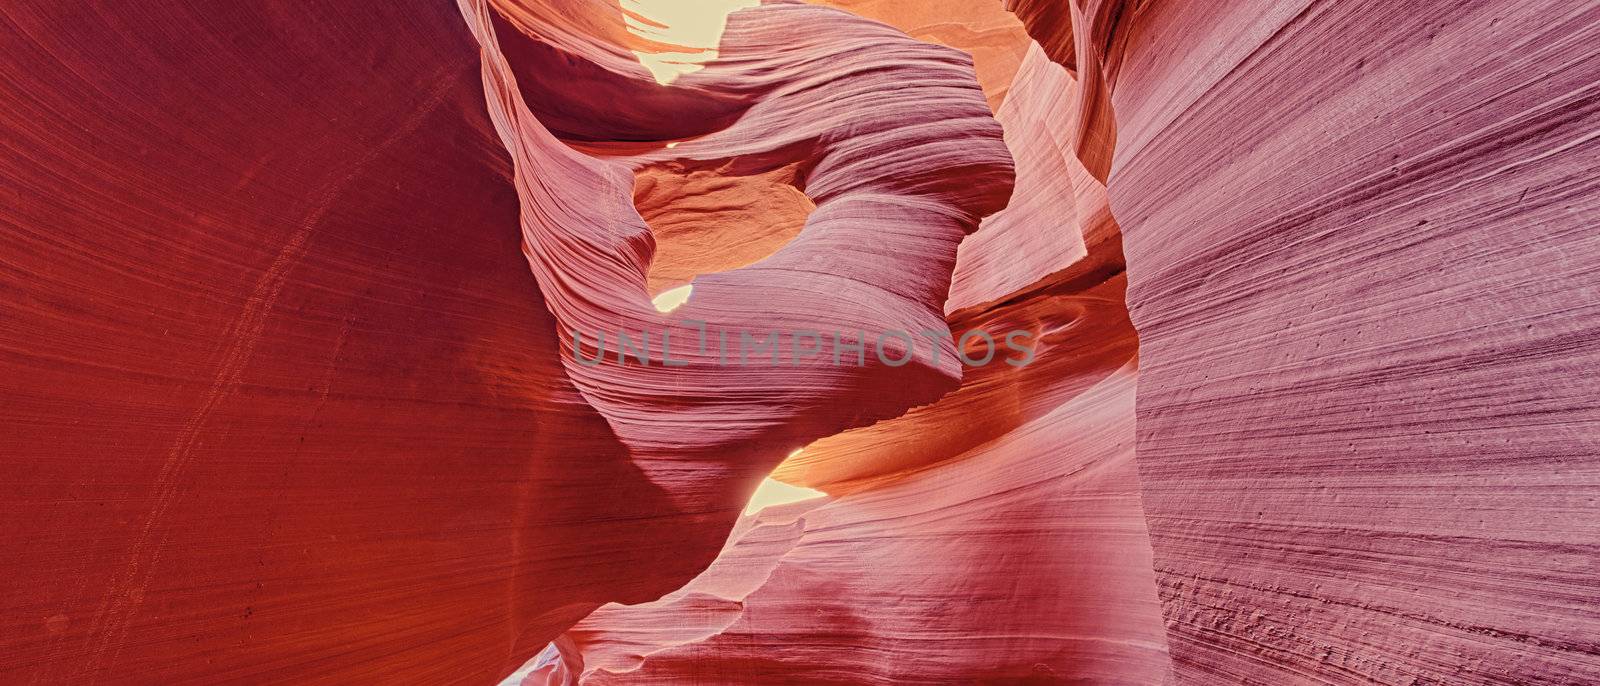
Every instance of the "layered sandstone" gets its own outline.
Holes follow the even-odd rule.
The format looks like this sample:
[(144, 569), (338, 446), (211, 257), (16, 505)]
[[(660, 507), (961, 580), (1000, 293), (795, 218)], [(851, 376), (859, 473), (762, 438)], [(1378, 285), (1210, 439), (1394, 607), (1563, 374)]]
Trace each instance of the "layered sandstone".
[[(127, 4), (19, 3), (0, 9), (0, 288), (0, 525), (0, 681), (7, 683), (496, 683), (837, 683), (1562, 684), (1600, 681), (1600, 518), (1595, 368), (1600, 11), (1590, 3), (1179, 2), (1162, 0), (822, 1), (472, 0), (200, 6), (162, 0)], [(739, 364), (692, 340), (766, 330), (836, 332), (868, 349), (863, 366), (834, 364), (829, 347), (791, 364)], [(971, 330), (1026, 333), (1031, 363), (964, 366)], [(900, 367), (871, 354), (878, 331), (926, 332)], [(808, 488), (781, 506), (746, 502), (762, 482)], [(650, 337), (636, 354), (616, 334)]]
[(1117, 139), (1107, 185), (1127, 250), (1130, 306), (1141, 349), (1137, 457), (1176, 676), (1193, 683), (1579, 683), (1596, 680), (1597, 521), (1593, 390), (1583, 370), (1595, 366), (1595, 139), (1600, 13), (1591, 3), (1497, 3), (1420, 7), (1375, 3), (1070, 3), (1019, 1), (1017, 10), (1041, 44), (1076, 45), (1077, 66), (1108, 83)]

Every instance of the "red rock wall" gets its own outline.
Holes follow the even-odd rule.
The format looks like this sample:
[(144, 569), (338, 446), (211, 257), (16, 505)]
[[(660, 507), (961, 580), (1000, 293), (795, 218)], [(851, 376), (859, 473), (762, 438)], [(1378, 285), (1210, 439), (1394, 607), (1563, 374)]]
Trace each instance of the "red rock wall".
[[(560, 375), (551, 320), (520, 254), (510, 161), (484, 109), (476, 48), (455, 7), (423, 3), (195, 6), (160, 2), (93, 5), (9, 3), (0, 29), (4, 142), (0, 242), (5, 296), (0, 301), (1, 452), (0, 524), (7, 533), (0, 566), (0, 683), (489, 682), (510, 670), (519, 634), (540, 644), (619, 589), (615, 565), (629, 563), (627, 509), (656, 499), (604, 425)], [(627, 500), (598, 498), (600, 484), (630, 495)]]

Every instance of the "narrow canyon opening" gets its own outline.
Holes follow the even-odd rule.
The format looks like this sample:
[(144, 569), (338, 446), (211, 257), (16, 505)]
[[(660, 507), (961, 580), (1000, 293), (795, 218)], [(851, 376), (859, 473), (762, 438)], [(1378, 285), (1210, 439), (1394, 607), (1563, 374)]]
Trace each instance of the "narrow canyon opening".
[[(1102, 130), (1092, 144), (1083, 142), (1085, 98), (1096, 95), (1030, 37), (1020, 21), (998, 4), (964, 3), (958, 17), (925, 12), (903, 2), (825, 2), (971, 56), (971, 70), (1014, 162), (1017, 184), (1006, 207), (988, 216), (960, 245), (943, 302), (946, 323), (957, 336), (966, 330), (1026, 331), (1038, 358), (1025, 368), (997, 365), (966, 369), (960, 387), (932, 403), (912, 407), (899, 416), (818, 439), (792, 452), (755, 488), (715, 562), (688, 584), (654, 602), (601, 607), (518, 673), (524, 679), (536, 665), (556, 683), (572, 674), (612, 670), (645, 673), (652, 661), (614, 652), (608, 646), (645, 626), (682, 622), (700, 639), (651, 648), (665, 652), (732, 638), (741, 631), (734, 618), (782, 593), (761, 583), (807, 567), (831, 528), (860, 529), (865, 541), (884, 550), (926, 555), (913, 541), (940, 541), (953, 534), (922, 524), (874, 529), (876, 517), (893, 515), (910, 521), (975, 505), (959, 493), (1014, 489), (1034, 494), (1010, 516), (1060, 518), (1059, 525), (1081, 532), (1082, 545), (1116, 561), (1090, 567), (1072, 553), (1042, 553), (1029, 564), (1054, 571), (1056, 584), (1095, 574), (1119, 577), (1118, 601), (1129, 609), (1116, 620), (1094, 619), (1098, 638), (1148, 645), (1131, 657), (1149, 675), (1165, 673), (1166, 649), (1132, 449), (1133, 382), (1137, 374), (1137, 339), (1127, 314), (1120, 232), (1110, 212), (1104, 182), (1085, 166), (1080, 149), (1112, 142)], [(806, 172), (800, 160), (775, 164), (769, 157), (797, 152), (780, 149), (713, 162), (737, 116), (720, 127), (658, 140), (575, 142), (587, 154), (628, 162), (634, 176), (632, 202), (656, 244), (646, 279), (655, 310), (668, 315), (694, 298), (694, 279), (758, 264), (794, 241), (817, 206), (802, 189)], [(714, 3), (676, 15), (629, 1), (622, 3), (630, 36), (658, 42), (628, 48), (662, 88), (693, 94), (718, 68), (718, 38), (749, 2)], [(1040, 457), (1057, 451), (1075, 452), (1033, 474), (1006, 466), (1021, 455)], [(729, 601), (705, 626), (691, 616), (699, 596)], [(1068, 616), (1082, 600), (1069, 592), (1059, 609)], [(1073, 435), (1095, 436), (1087, 444), (1073, 445)], [(952, 621), (980, 621), (982, 610)], [(853, 548), (866, 561), (882, 554)], [(734, 135), (761, 135), (747, 126)], [(673, 660), (659, 659), (667, 675)], [(1098, 494), (1084, 501), (1084, 487)], [(1062, 590), (1038, 590), (1056, 598)]]

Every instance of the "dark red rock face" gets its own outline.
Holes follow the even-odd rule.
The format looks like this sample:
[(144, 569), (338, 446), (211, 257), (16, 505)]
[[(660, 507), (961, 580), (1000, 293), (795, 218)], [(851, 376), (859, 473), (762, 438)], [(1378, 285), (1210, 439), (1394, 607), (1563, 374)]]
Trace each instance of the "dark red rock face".
[[(95, 3), (23, 1), (0, 13), (0, 683), (843, 684), (1575, 684), (1600, 682), (1600, 393), (1600, 282), (1600, 9), (1588, 2), (1483, 3), (870, 0), (465, 0), (438, 2)], [(703, 331), (862, 332), (866, 363), (737, 364), (711, 349), (680, 346)], [(963, 365), (972, 329), (1026, 334), (1030, 364)], [(910, 331), (915, 342), (896, 365), (873, 354), (873, 332)], [(616, 331), (651, 332), (643, 364), (623, 363)]]
[[(510, 161), (484, 109), (476, 46), (453, 6), (192, 7), (177, 3), (95, 8), (43, 2), (4, 11), (5, 94), (3, 346), (5, 574), (0, 680), (9, 683), (288, 681), (491, 681), (503, 671), (522, 632), (551, 634), (634, 583), (610, 576), (631, 565), (614, 521), (661, 498), (560, 372), (551, 318), (519, 252)], [(592, 489), (602, 483), (630, 496), (604, 500)]]

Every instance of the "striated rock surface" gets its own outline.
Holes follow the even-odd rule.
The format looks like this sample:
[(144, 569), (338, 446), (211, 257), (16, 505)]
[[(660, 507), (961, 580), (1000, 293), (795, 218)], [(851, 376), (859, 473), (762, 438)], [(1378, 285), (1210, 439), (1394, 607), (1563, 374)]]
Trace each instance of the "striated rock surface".
[[(8, 130), (18, 134), (4, 176), (22, 184), (6, 214), (7, 287), (7, 453), (23, 471), (4, 507), (17, 539), (6, 593), (4, 671), (9, 680), (257, 681), (482, 681), (507, 672), (601, 602), (649, 600), (682, 585), (711, 560), (754, 482), (795, 445), (929, 401), (957, 382), (953, 342), (915, 352), (909, 368), (725, 368), (695, 357), (685, 369), (574, 365), (571, 331), (677, 329), (690, 316), (724, 328), (923, 329), (940, 327), (957, 242), (1010, 195), (1011, 162), (965, 57), (829, 9), (785, 5), (732, 32), (757, 58), (741, 72), (698, 75), (706, 90), (728, 91), (742, 123), (673, 153), (688, 173), (737, 159), (753, 179), (803, 165), (804, 205), (816, 201), (801, 238), (761, 265), (705, 278), (676, 322), (654, 313), (645, 294), (652, 239), (634, 206), (634, 173), (669, 158), (579, 152), (557, 140), (527, 108), (494, 30), (510, 25), (479, 3), (454, 8), (322, 9), (304, 16), (274, 6), (221, 13), (163, 4), (102, 10), (24, 6), (8, 10), (7, 56), (29, 80), (8, 82)], [(616, 139), (639, 118), (567, 130), (571, 140)], [(820, 89), (802, 65), (830, 58), (840, 70)], [(927, 83), (891, 98), (878, 94), (886, 78)], [(811, 41), (767, 53), (800, 26), (816, 30)], [(836, 118), (801, 118), (822, 100), (840, 101)], [(605, 22), (577, 22), (570, 35), (592, 37)], [(846, 49), (888, 41), (901, 53)], [(641, 74), (621, 70), (624, 92)], [(788, 120), (787, 138), (764, 135)]]
[(841, 8), (863, 17), (893, 26), (915, 39), (952, 47), (972, 56), (975, 74), (993, 110), (998, 110), (1005, 98), (1030, 44), (1022, 23), (998, 3), (984, 2), (907, 2), (903, 0), (810, 0), (816, 3)]
[[(1541, 22), (1509, 6), (1464, 9), (1401, 21), (1380, 6), (1019, 5), (1042, 49), (1072, 72), (1020, 71), (996, 117), (1056, 82), (1077, 114), (1062, 127), (1006, 128), (1020, 171), (1014, 202), (964, 243), (949, 310), (954, 326), (1012, 292), (1058, 291), (1120, 264), (1108, 216), (1098, 259), (1080, 259), (1070, 242), (1057, 259), (1015, 249), (1029, 239), (1054, 249), (1027, 213), (1030, 200), (1065, 197), (1059, 174), (1038, 173), (1041, 132), (1056, 132), (1090, 178), (1103, 178), (1130, 239), (1131, 300), (1143, 336), (1139, 439), (1142, 486), (1175, 679), (1198, 683), (1582, 683), (1596, 679), (1594, 583), (1593, 412), (1577, 370), (1592, 365), (1592, 241), (1594, 164), (1594, 10), (1574, 5)], [(929, 660), (918, 639), (948, 630), (980, 645), (987, 632), (913, 600), (979, 564), (939, 553), (940, 536), (905, 533), (891, 544), (832, 518), (834, 511), (879, 507), (907, 517), (932, 504), (967, 534), (983, 530), (982, 499), (951, 504), (925, 485), (960, 471), (962, 489), (986, 490), (963, 472), (1044, 423), (1029, 410), (1049, 406), (1051, 381), (1084, 376), (1085, 368), (1051, 367), (1005, 393), (1000, 377), (969, 375), (961, 390), (901, 418), (814, 442), (774, 474), (833, 493), (828, 503), (785, 506), (747, 520), (706, 575), (656, 604), (604, 608), (578, 625), (556, 652), (585, 682), (782, 680), (785, 673), (824, 683), (1020, 677), (981, 651)], [(1103, 673), (1094, 659), (1065, 652), (1040, 660), (1036, 680), (1152, 683), (1165, 677), (1163, 659), (1125, 660)], [(1007, 468), (1026, 471), (1070, 460), (1071, 450), (1011, 453)], [(884, 587), (851, 578), (841, 557), (890, 571)], [(898, 636), (886, 659), (850, 658), (886, 635)], [(804, 568), (825, 545), (829, 574), (790, 580)], [(1475, 282), (1500, 283), (1510, 300), (1489, 304)], [(859, 625), (827, 623), (876, 601)], [(1366, 30), (1378, 41), (1354, 48), (1337, 39)], [(918, 551), (910, 571), (885, 549)], [(1010, 272), (971, 267), (1004, 254)], [(1079, 33), (1047, 39), (1051, 20)], [(1505, 60), (1536, 41), (1542, 47), (1518, 61)], [(1082, 539), (1107, 544), (1115, 538), (1079, 530)], [(1337, 50), (1342, 62), (1318, 60), (1319, 50)], [(1115, 611), (1138, 617), (1129, 595)]]
[[(19, 2), (0, 10), (0, 526), (0, 683), (923, 684), (1576, 684), (1600, 682), (1600, 413), (1589, 377), (1598, 362), (1600, 11), (1592, 2), (1511, 3), (818, 0), (468, 0), (206, 6), (158, 0), (144, 3)], [(773, 331), (834, 333), (866, 345), (865, 366), (835, 364), (831, 344), (804, 358), (785, 339), (753, 365), (717, 353), (716, 338)], [(890, 328), (921, 333), (902, 367), (878, 362), (871, 340)], [(1005, 344), (1022, 332), (1030, 365)], [(965, 367), (957, 352), (996, 359)]]
[[(1121, 302), (1121, 282), (1115, 279), (1072, 295), (1062, 285), (1008, 312), (1014, 324), (1039, 335), (1038, 360), (1025, 368), (969, 376), (962, 389), (901, 418), (818, 441), (777, 469), (775, 477), (826, 489), (833, 497), (772, 507), (745, 517), (709, 571), (658, 602), (630, 607), (608, 605), (582, 621), (556, 645), (561, 671), (528, 676), (523, 683), (949, 683), (969, 680), (1004, 683), (1162, 683), (1170, 672), (1133, 459), (1133, 336)], [(938, 429), (962, 421), (960, 435)]]
[[(900, 346), (891, 365), (872, 354), (863, 366), (836, 363), (838, 336), (869, 347), (882, 331), (945, 331), (942, 310), (959, 240), (1004, 203), (1011, 189), (1012, 163), (964, 56), (832, 9), (792, 3), (740, 11), (729, 18), (718, 61), (680, 77), (684, 85), (743, 94), (749, 105), (735, 125), (702, 137), (630, 156), (599, 157), (566, 146), (523, 103), (518, 70), (500, 51), (497, 32), (505, 27), (483, 3), (463, 2), (462, 9), (483, 49), (484, 80), (490, 113), (515, 162), (525, 251), (555, 317), (567, 376), (610, 426), (644, 476), (670, 497), (676, 536), (634, 544), (652, 550), (650, 575), (642, 580), (654, 598), (677, 587), (711, 563), (754, 485), (796, 446), (933, 401), (960, 379), (954, 344), (947, 334), (919, 348)], [(749, 177), (801, 166), (805, 194), (815, 205), (795, 239), (755, 265), (698, 277), (688, 302), (669, 314), (649, 302), (646, 277), (655, 239), (634, 205), (636, 182), (628, 167), (663, 160)], [(746, 336), (762, 337), (778, 331), (780, 348), (765, 363), (749, 364)], [(831, 340), (824, 354), (801, 356), (792, 332), (811, 331)], [(619, 335), (637, 336), (648, 351), (630, 358)], [(833, 65), (823, 84), (804, 68), (822, 59)], [(912, 84), (885, 93), (885, 83)]]
[(633, 607), (607, 606), (568, 633), (584, 683), (756, 683), (929, 684), (976, 681), (998, 683), (1160, 683), (1166, 676), (1165, 637), (1155, 596), (1131, 450), (1133, 377), (1125, 368), (1030, 423), (945, 465), (816, 505), (815, 501), (772, 507), (745, 520), (709, 572), (658, 602)]
[(1378, 3), (1021, 3), (1018, 11), (1047, 48), (1072, 43), (1057, 22), (1071, 14), (1080, 69), (1093, 53), (1112, 92), (1117, 136), (1109, 183), (1112, 206), (1126, 234), (1130, 304), (1141, 341), (1138, 460), (1176, 675), (1193, 683), (1586, 683), (1599, 679), (1597, 598), (1596, 413), (1585, 371), (1595, 365), (1596, 173), (1597, 10), (1592, 3), (1486, 3), (1418, 8)]
[[(1024, 332), (1036, 359), (1022, 367), (998, 363), (965, 369), (960, 389), (902, 416), (814, 441), (779, 466), (773, 478), (826, 491), (827, 499), (775, 506), (744, 517), (709, 570), (656, 603), (601, 608), (552, 645), (519, 679), (524, 683), (876, 683), (1027, 682), (1162, 683), (1171, 674), (1131, 449), (1136, 341), (1124, 307), (1120, 246), (1103, 187), (1075, 155), (1076, 79), (1036, 48), (1030, 49), (997, 115), (1018, 165), (1017, 187), (1006, 209), (988, 218), (961, 246), (946, 316), (951, 331)], [(923, 16), (895, 17), (913, 34)], [(998, 358), (1015, 357), (996, 343)]]
[(155, 2), (134, 4), (12, 3), (3, 10), (1, 203), (0, 402), (0, 521), (6, 532), (0, 579), (0, 683), (490, 683), (527, 657), (514, 648), (524, 632), (539, 646), (595, 606), (626, 593), (641, 560), (632, 541), (660, 536), (639, 519), (669, 507), (561, 372), (553, 325), (520, 252), (512, 166), (484, 107), (477, 48), (455, 7), (425, 3), (199, 6)]
[(1120, 234), (1110, 212), (1104, 184), (1090, 174), (1076, 154), (1077, 143), (1072, 137), (1079, 112), (1076, 104), (1083, 94), (1078, 81), (1062, 67), (1050, 61), (1037, 44), (1031, 44), (1008, 98), (995, 114), (1006, 130), (1006, 141), (1017, 162), (1018, 190), (1006, 208), (985, 220), (980, 231), (961, 244), (949, 299), (944, 304), (947, 312), (992, 305), (1047, 280), (1061, 281), (1090, 274), (1113, 274), (1121, 269)]

